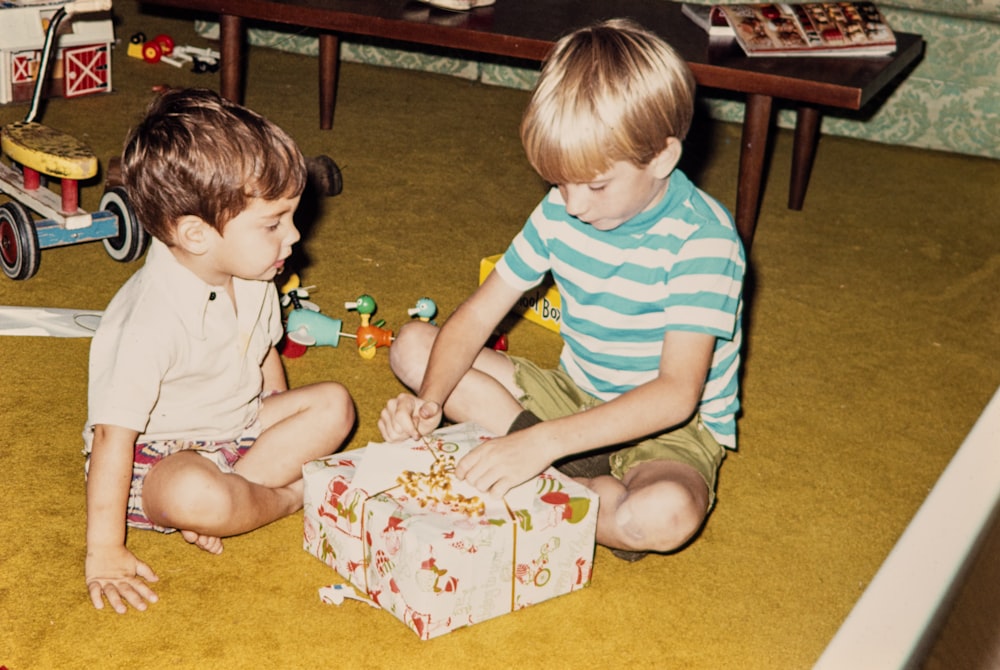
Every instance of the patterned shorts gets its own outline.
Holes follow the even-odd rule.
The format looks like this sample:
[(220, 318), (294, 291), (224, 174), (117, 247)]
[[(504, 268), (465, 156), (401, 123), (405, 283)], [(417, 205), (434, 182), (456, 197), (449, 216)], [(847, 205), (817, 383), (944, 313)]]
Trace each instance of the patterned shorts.
[[(172, 533), (178, 529), (159, 526), (151, 522), (145, 514), (142, 504), (143, 485), (146, 477), (152, 468), (164, 458), (182, 451), (193, 451), (216, 464), (221, 472), (232, 473), (236, 464), (245, 453), (253, 446), (261, 431), (260, 420), (255, 420), (244, 430), (244, 434), (234, 440), (220, 441), (190, 440), (160, 440), (136, 443), (134, 450), (133, 468), (126, 514), (127, 525), (132, 528), (154, 530), (164, 533)], [(87, 463), (88, 471), (90, 458), (88, 454)]]

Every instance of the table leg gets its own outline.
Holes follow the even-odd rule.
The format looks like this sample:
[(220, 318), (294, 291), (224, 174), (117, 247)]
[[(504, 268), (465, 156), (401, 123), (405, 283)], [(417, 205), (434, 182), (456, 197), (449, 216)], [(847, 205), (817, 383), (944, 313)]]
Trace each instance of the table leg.
[(812, 167), (819, 134), (821, 114), (817, 108), (810, 106), (799, 106), (795, 128), (788, 207), (793, 210), (801, 210), (803, 205)]
[(320, 129), (327, 130), (332, 128), (336, 96), (339, 65), (339, 37), (333, 34), (324, 32), (319, 35), (319, 80), (320, 102)]
[(760, 201), (764, 162), (766, 154), (771, 119), (772, 97), (760, 94), (748, 94), (746, 104), (743, 126), (736, 207), (736, 226), (748, 253), (752, 242), (757, 220)]
[(223, 97), (235, 103), (242, 104), (243, 100), (242, 80), (243, 76), (243, 46), (244, 42), (243, 27), (243, 21), (241, 17), (227, 14), (220, 14), (220, 54), (221, 58), (220, 77), (220, 92)]

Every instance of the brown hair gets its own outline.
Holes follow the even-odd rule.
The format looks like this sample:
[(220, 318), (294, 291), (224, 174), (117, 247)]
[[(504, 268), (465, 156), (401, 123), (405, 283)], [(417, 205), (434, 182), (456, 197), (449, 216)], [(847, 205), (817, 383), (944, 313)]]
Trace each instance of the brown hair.
[(547, 60), (521, 123), (521, 138), (529, 161), (543, 178), (554, 184), (587, 182), (610, 168), (613, 163), (624, 160), (643, 167), (665, 148), (670, 136), (683, 141), (690, 127), (694, 111), (695, 81), (687, 65), (667, 43), (630, 20), (615, 19), (573, 32), (560, 40)]
[(283, 130), (253, 111), (225, 100), (212, 91), (200, 89), (180, 89), (166, 92), (152, 102), (143, 121), (132, 130), (127, 138), (122, 158), (123, 179), (138, 219), (150, 234), (171, 245), (175, 222), (184, 216), (195, 215), (222, 232), (227, 222), (244, 210), (253, 198), (272, 200), (300, 195), (306, 183), (306, 170), (303, 156), (294, 142)]

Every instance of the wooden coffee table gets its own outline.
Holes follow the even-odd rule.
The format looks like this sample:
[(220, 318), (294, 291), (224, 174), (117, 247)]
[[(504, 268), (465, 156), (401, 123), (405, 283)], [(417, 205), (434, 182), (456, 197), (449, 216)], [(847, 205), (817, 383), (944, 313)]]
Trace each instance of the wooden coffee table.
[(231, 100), (242, 101), (245, 21), (253, 20), (319, 30), (320, 60), (320, 127), (332, 128), (339, 60), (339, 38), (343, 35), (369, 36), (410, 44), (430, 45), (474, 53), (510, 57), (536, 63), (544, 60), (556, 40), (573, 29), (612, 17), (629, 17), (666, 39), (689, 64), (700, 86), (744, 94), (746, 99), (735, 215), (737, 228), (748, 250), (756, 227), (764, 165), (775, 98), (790, 100), (798, 106), (788, 207), (801, 209), (817, 143), (822, 107), (857, 111), (904, 76), (923, 53), (923, 39), (917, 34), (897, 33), (898, 47), (893, 56), (870, 58), (746, 58), (735, 42), (712, 40), (681, 13), (681, 4), (664, 0), (499, 0), (492, 6), (459, 13), (435, 9), (414, 0), (143, 0), (144, 4), (166, 6), (218, 15), (221, 28), (221, 94)]

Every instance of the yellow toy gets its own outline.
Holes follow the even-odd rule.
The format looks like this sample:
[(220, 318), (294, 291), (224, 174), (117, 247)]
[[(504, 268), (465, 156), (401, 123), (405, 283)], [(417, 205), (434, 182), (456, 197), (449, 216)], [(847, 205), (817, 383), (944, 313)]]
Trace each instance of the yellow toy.
[[(110, 10), (111, 0), (76, 0), (58, 9), (49, 23), (30, 109), (24, 121), (9, 124), (0, 130), (0, 153), (14, 163), (12, 168), (0, 163), (0, 191), (12, 199), (0, 207), (0, 267), (9, 278), (19, 280), (31, 278), (38, 271), (41, 249), (101, 240), (110, 256), (124, 263), (138, 259), (146, 247), (147, 235), (137, 221), (124, 189), (116, 187), (107, 190), (100, 201), (99, 212), (88, 213), (79, 207), (79, 182), (96, 177), (98, 170), (97, 159), (85, 144), (70, 135), (35, 122), (39, 104), (59, 26), (63, 19), (78, 14)], [(43, 184), (43, 178), (59, 180), (61, 188), (59, 196)], [(33, 222), (29, 210), (42, 216)]]

